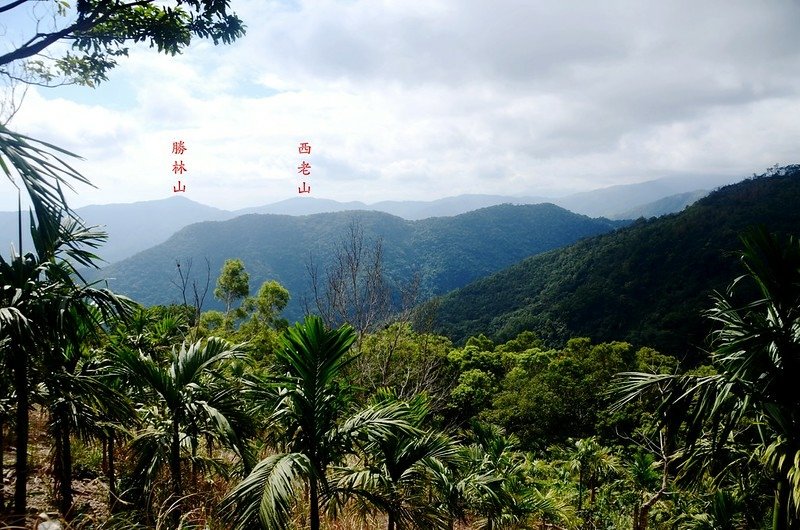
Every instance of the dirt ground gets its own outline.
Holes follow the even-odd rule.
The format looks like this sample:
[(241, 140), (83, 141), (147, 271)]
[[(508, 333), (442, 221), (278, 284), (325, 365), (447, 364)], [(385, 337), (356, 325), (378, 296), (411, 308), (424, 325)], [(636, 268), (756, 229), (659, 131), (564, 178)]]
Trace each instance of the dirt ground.
[[(29, 444), (29, 465), (30, 471), (27, 486), (27, 497), (28, 511), (25, 529), (35, 529), (39, 520), (39, 514), (45, 513), (56, 519), (58, 512), (52, 502), (53, 484), (51, 474), (52, 469), (50, 449), (51, 445), (46, 432), (44, 415), (34, 410), (30, 417), (30, 431), (32, 435)], [(77, 514), (82, 514), (83, 523), (68, 528), (79, 528), (91, 521), (103, 521), (110, 515), (107, 508), (108, 488), (102, 477), (77, 476), (73, 482), (74, 500)], [(0, 515), (0, 530), (24, 528), (18, 525), (12, 526), (13, 518), (6, 513), (9, 505), (13, 503), (15, 476), (14, 466), (15, 452), (12, 444), (3, 448), (3, 499), (6, 509)], [(9, 438), (10, 434), (6, 433), (6, 443), (14, 443)]]

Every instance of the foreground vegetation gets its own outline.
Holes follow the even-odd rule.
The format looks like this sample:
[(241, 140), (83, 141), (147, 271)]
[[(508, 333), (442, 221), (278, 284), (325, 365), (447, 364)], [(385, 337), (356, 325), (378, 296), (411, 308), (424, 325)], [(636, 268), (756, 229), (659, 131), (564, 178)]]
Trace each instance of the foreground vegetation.
[[(2, 433), (13, 432), (17, 457), (14, 478), (24, 477), (31, 406), (47, 419), (53, 501), (74, 528), (331, 528), (336, 527), (469, 528), (794, 528), (798, 525), (797, 402), (793, 388), (800, 302), (800, 245), (757, 230), (744, 237), (745, 276), (717, 297), (707, 315), (718, 325), (709, 364), (685, 373), (675, 358), (622, 342), (596, 344), (578, 337), (555, 349), (529, 331), (499, 345), (480, 334), (456, 348), (448, 338), (416, 330), (404, 319), (362, 333), (347, 324), (331, 326), (315, 315), (291, 326), (279, 316), (290, 295), (277, 282), (268, 282), (251, 298), (244, 265), (232, 261), (222, 272), (214, 294), (226, 303), (226, 311), (199, 314), (190, 306), (144, 308), (111, 293), (81, 285), (61, 255), (70, 224), (60, 224), (61, 239), (36, 250), (50, 259), (2, 262), (4, 289), (2, 340)], [(73, 502), (74, 467), (104, 478), (110, 515), (101, 520)], [(16, 479), (13, 502), (1, 499), (8, 513), (25, 514), (25, 482)]]
[[(265, 282), (252, 298), (244, 265), (233, 260), (224, 266), (214, 292), (226, 311), (201, 313), (202, 299), (194, 288), (195, 306), (145, 307), (84, 281), (77, 268), (93, 266), (102, 236), (72, 216), (61, 192), (73, 182), (89, 183), (60, 158), (70, 154), (0, 127), (0, 169), (30, 202), (31, 249), (22, 249), (22, 211), (19, 220), (19, 247), (0, 259), (0, 448), (14, 457), (13, 471), (0, 458), (0, 508), (5, 526), (28, 526), (32, 460), (47, 448), (47, 477), (54, 506), (71, 528), (128, 528), (456, 528), (762, 528), (800, 528), (800, 395), (796, 389), (800, 360), (800, 243), (757, 230), (744, 236), (744, 276), (716, 295), (706, 314), (715, 327), (710, 354), (684, 368), (674, 357), (623, 342), (594, 343), (574, 332), (578, 325), (611, 341), (622, 322), (642, 317), (642, 306), (657, 303), (660, 320), (645, 323), (636, 337), (661, 341), (677, 316), (702, 321), (685, 302), (722, 262), (709, 257), (708, 241), (689, 237), (699, 261), (687, 260), (669, 243), (688, 229), (675, 221), (671, 237), (656, 223), (642, 223), (617, 238), (601, 238), (533, 261), (563, 260), (545, 279), (541, 268), (511, 269), (486, 304), (481, 292), (467, 303), (448, 297), (441, 308), (457, 328), (459, 345), (384, 310), (398, 298), (385, 294), (378, 251), (371, 271), (329, 271), (315, 296), (316, 314), (291, 326), (280, 317), (290, 294), (276, 282)], [(70, 9), (56, 2), (52, 16), (70, 19), (59, 32), (41, 33), (0, 57), (2, 67), (27, 59), (27, 81), (46, 85), (64, 80), (92, 85), (103, 80), (132, 42), (144, 41), (172, 55), (189, 44), (193, 36), (229, 43), (243, 34), (243, 26), (225, 1), (113, 2), (87, 0)], [(97, 517), (75, 501), (76, 472), (103, 478), (108, 516)], [(748, 220), (744, 207), (712, 208), (723, 195), (717, 193), (692, 210), (693, 230), (711, 234), (727, 215)], [(774, 204), (757, 201), (768, 184), (758, 181), (739, 202), (758, 202), (794, 230), (796, 195), (771, 194)], [(74, 43), (73, 52), (56, 59), (36, 55), (63, 38)], [(652, 273), (660, 263), (682, 289), (658, 295), (666, 275)], [(624, 237), (653, 242), (670, 254), (662, 259)], [(797, 166), (781, 171), (787, 189), (797, 189)], [(646, 281), (609, 283), (628, 269)], [(436, 271), (445, 280), (458, 280), (450, 266)], [(604, 309), (614, 304), (626, 310), (611, 318)], [(10, 2), (2, 10), (14, 10), (26, 2)], [(14, 494), (6, 497), (6, 476)], [(184, 300), (189, 286), (181, 275)]]

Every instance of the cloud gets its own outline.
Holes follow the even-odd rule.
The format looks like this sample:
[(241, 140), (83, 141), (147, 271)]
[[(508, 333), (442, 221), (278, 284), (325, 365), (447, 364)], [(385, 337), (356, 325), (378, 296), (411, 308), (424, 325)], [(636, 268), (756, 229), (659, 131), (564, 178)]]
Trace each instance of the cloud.
[(113, 72), (107, 85), (86, 97), (34, 91), (16, 121), (20, 128), (83, 154), (88, 160), (81, 165), (102, 191), (81, 194), (77, 201), (114, 202), (169, 196), (175, 179), (169, 147), (176, 138), (187, 141), (187, 197), (218, 206), (237, 209), (296, 196), (299, 141), (313, 143), (311, 184), (318, 195), (343, 200), (427, 199), (462, 193), (557, 194), (649, 179), (677, 172), (746, 175), (775, 163), (794, 163), (800, 130), (800, 51), (793, 37), (800, 15), (798, 3), (755, 4), (747, 1), (562, 3), (501, 0), (496, 2), (323, 0), (307, 1), (243, 0), (232, 3), (247, 25), (248, 35), (228, 47), (198, 41), (181, 56), (167, 57), (139, 48)]

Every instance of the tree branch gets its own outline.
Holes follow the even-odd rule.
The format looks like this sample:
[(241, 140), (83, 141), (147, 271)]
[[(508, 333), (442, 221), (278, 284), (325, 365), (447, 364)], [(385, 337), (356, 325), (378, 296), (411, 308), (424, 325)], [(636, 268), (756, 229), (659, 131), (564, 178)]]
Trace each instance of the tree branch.
[(2, 6), (0, 6), (0, 13), (11, 10), (12, 9), (30, 0), (15, 0), (9, 4)]
[(27, 42), (15, 50), (0, 56), (0, 65), (4, 65), (19, 60), (28, 58), (36, 55), (49, 46), (61, 39), (67, 37), (76, 32), (82, 32), (90, 30), (94, 27), (106, 21), (113, 15), (132, 7), (150, 4), (153, 0), (139, 0), (139, 1), (117, 5), (104, 14), (98, 16), (98, 12), (91, 13), (89, 17), (78, 21), (58, 31), (51, 33), (38, 33)]

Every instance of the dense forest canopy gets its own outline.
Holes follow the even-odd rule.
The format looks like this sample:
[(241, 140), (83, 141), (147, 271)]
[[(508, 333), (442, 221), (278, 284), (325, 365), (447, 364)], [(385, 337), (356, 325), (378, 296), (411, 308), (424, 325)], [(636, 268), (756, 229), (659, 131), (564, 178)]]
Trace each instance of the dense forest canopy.
[(800, 166), (789, 166), (776, 172), (721, 188), (680, 213), (649, 220), (641, 219), (631, 226), (560, 249), (532, 257), (447, 295), (437, 301), (439, 316), (435, 329), (461, 343), (472, 334), (484, 333), (500, 340), (507, 340), (523, 330), (531, 330), (553, 345), (562, 345), (572, 336), (588, 336), (600, 341), (623, 340), (701, 362), (698, 352), (705, 348), (711, 324), (698, 316), (708, 307), (713, 291), (723, 290), (738, 273), (736, 260), (730, 257), (741, 247), (737, 236), (752, 225), (759, 224), (778, 234), (792, 234), (800, 224), (800, 209), (786, 206), (797, 204), (800, 199)]

